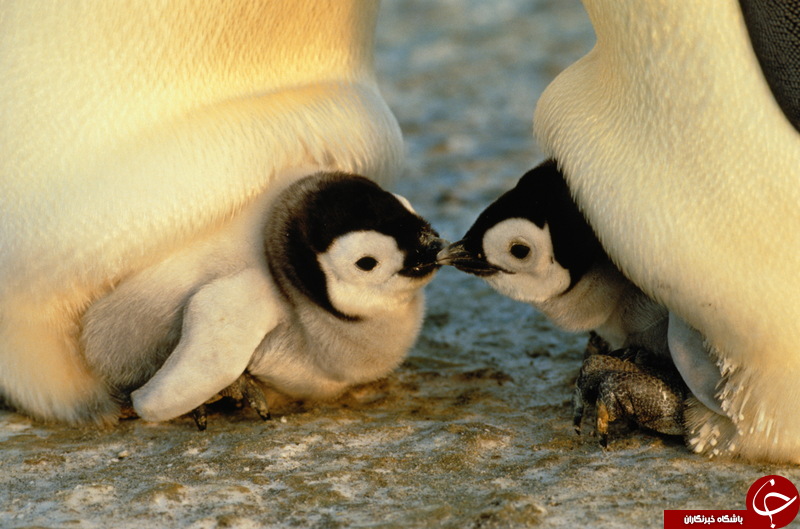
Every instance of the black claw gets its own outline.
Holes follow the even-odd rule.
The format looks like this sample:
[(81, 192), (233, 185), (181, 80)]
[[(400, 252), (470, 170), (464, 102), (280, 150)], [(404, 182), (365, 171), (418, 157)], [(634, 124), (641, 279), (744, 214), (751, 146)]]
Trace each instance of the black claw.
[(200, 405), (192, 411), (192, 416), (199, 431), (205, 431), (207, 427), (207, 415), (205, 403)]

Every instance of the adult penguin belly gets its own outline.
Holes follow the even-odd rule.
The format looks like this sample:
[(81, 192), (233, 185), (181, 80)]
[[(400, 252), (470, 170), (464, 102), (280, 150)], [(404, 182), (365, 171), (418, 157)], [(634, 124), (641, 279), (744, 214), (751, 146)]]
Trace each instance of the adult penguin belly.
[(86, 366), (77, 342), (81, 312), (118, 282), (221, 229), (265, 191), (278, 176), (297, 165), (368, 174), (384, 181), (398, 171), (402, 156), (401, 135), (396, 122), (378, 91), (371, 60), (377, 6), (356, 1), (242, 1), (215, 3), (147, 0), (124, 5), (101, 0), (61, 3), (21, 0), (4, 5), (0, 30), (0, 241), (0, 396), (22, 410), (45, 419), (110, 421), (115, 411), (102, 382)]
[[(792, 97), (774, 96), (770, 88), (780, 84), (791, 95), (798, 73), (779, 79), (764, 73), (749, 37), (743, 12), (736, 0), (702, 3), (584, 0), (598, 38), (595, 46), (587, 55), (563, 72), (547, 89), (536, 106), (534, 130), (544, 149), (559, 162), (577, 201), (611, 257), (631, 280), (672, 311), (671, 337), (685, 357), (677, 360), (701, 398), (690, 403), (686, 418), (688, 443), (697, 451), (712, 455), (724, 453), (778, 461), (800, 462), (800, 417), (792, 411), (800, 399), (800, 239), (800, 134), (790, 120)], [(786, 53), (797, 62), (797, 46)]]

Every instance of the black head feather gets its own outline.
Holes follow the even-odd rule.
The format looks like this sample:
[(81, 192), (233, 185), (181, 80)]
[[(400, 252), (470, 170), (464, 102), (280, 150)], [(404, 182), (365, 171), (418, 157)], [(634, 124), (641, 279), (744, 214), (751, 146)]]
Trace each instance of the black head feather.
[(571, 285), (575, 284), (593, 265), (606, 257), (599, 241), (573, 199), (566, 182), (555, 161), (549, 160), (524, 174), (515, 187), (501, 196), (481, 213), (460, 243), (468, 253), (485, 261), (485, 255), (482, 244), (485, 233), (500, 222), (512, 218), (524, 218), (541, 228), (548, 224), (556, 261), (570, 273)]
[(396, 197), (368, 179), (360, 176), (341, 173), (319, 173), (301, 179), (287, 187), (278, 198), (266, 223), (265, 249), (272, 274), (287, 281), (277, 281), (279, 285), (288, 283), (319, 306), (343, 319), (357, 319), (335, 310), (328, 295), (325, 276), (318, 263), (317, 256), (326, 251), (337, 237), (353, 231), (372, 230), (394, 238), (400, 250), (405, 252), (404, 270), (400, 273), (410, 276), (426, 275), (436, 269), (435, 256), (441, 245), (435, 242), (439, 237), (427, 221), (409, 211)]

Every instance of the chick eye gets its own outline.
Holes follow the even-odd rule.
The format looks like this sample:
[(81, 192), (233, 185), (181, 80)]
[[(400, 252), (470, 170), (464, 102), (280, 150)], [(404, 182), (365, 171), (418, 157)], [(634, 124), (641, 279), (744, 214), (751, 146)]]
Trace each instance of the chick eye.
[(366, 256), (361, 258), (355, 263), (358, 268), (364, 271), (371, 271), (377, 266), (378, 262), (374, 257)]
[(526, 245), (517, 243), (511, 245), (510, 252), (511, 254), (518, 259), (523, 259), (529, 255), (530, 251), (530, 247)]

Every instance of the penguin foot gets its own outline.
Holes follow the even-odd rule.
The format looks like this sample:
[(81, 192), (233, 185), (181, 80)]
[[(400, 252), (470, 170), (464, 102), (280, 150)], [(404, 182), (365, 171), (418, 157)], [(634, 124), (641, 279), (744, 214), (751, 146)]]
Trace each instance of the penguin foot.
[(191, 413), (191, 415), (199, 431), (204, 431), (207, 427), (207, 409), (205, 404), (201, 404), (200, 406), (194, 409)]
[(589, 338), (583, 356), (584, 360), (589, 357), (596, 354), (609, 355), (612, 353), (609, 343), (599, 335), (593, 331), (589, 331)]
[(257, 412), (262, 420), (271, 420), (271, 416), (267, 400), (262, 389), (256, 379), (246, 372), (245, 372), (232, 384), (223, 390), (215, 397), (193, 410), (191, 414), (194, 421), (200, 431), (204, 431), (207, 427), (207, 404), (210, 404), (222, 398), (229, 398), (236, 402), (240, 408), (245, 403)]
[(621, 418), (626, 418), (645, 428), (667, 435), (682, 435), (685, 431), (683, 420), (684, 401), (688, 390), (673, 366), (645, 349), (639, 348), (625, 348), (606, 354), (596, 354), (587, 357), (582, 365), (573, 396), (573, 424), (577, 433), (581, 434), (581, 425), (586, 404), (596, 406), (596, 432), (603, 448), (608, 448), (609, 424)]

